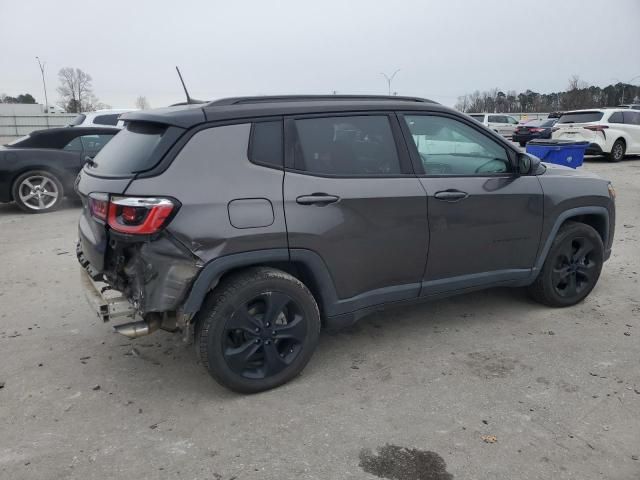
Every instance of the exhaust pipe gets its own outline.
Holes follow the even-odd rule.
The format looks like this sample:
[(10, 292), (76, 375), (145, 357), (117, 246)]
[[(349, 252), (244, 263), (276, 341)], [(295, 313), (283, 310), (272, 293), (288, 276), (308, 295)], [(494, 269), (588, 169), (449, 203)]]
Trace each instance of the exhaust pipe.
[(129, 338), (136, 338), (151, 334), (159, 328), (162, 320), (158, 314), (149, 314), (145, 320), (127, 323), (113, 327), (114, 331)]

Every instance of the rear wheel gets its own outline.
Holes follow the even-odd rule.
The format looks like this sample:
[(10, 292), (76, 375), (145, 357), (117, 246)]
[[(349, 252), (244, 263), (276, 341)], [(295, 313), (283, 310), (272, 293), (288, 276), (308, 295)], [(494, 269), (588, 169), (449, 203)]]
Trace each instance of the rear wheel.
[(622, 161), (624, 157), (626, 152), (626, 144), (623, 139), (619, 139), (614, 142), (610, 153), (608, 156), (609, 161), (613, 162), (617, 162)]
[(252, 268), (225, 279), (210, 295), (197, 317), (196, 346), (201, 360), (213, 378), (229, 389), (243, 393), (254, 393), (274, 388), (291, 380), (301, 372), (314, 352), (319, 338), (320, 318), (317, 304), (306, 286), (294, 277), (282, 271), (270, 268)]
[(530, 294), (538, 302), (554, 307), (565, 307), (575, 305), (584, 299), (594, 288), (599, 278), (604, 260), (604, 247), (600, 236), (596, 230), (588, 225), (575, 222), (569, 222), (561, 227), (549, 251), (542, 269), (533, 285), (529, 287)]
[(12, 192), (13, 198), (19, 208), (30, 213), (44, 213), (54, 210), (60, 206), (64, 194), (62, 185), (58, 178), (53, 174), (47, 171), (29, 171), (19, 176), (14, 182)]

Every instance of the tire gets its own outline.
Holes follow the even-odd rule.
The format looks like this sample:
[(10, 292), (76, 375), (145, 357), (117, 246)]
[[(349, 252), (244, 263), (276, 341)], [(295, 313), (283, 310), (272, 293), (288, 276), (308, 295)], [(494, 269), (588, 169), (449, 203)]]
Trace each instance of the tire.
[(274, 268), (256, 267), (232, 275), (211, 292), (196, 317), (196, 346), (201, 361), (212, 377), (222, 385), (234, 391), (242, 393), (256, 393), (277, 387), (296, 377), (308, 363), (318, 343), (320, 328), (320, 315), (315, 299), (306, 286), (293, 276)]
[(566, 307), (574, 305), (582, 301), (594, 288), (600, 275), (604, 259), (604, 248), (601, 237), (593, 227), (582, 223), (568, 222), (560, 228), (552, 244), (542, 269), (534, 283), (529, 288), (529, 292), (533, 299), (543, 304), (553, 307)]
[(617, 162), (622, 161), (624, 157), (626, 152), (626, 144), (624, 140), (620, 138), (615, 141), (610, 152), (607, 157), (610, 162)]
[(55, 210), (61, 205), (64, 195), (64, 190), (61, 182), (53, 173), (42, 170), (33, 170), (21, 174), (14, 182), (12, 188), (12, 196), (17, 206), (24, 211), (30, 213), (46, 213)]

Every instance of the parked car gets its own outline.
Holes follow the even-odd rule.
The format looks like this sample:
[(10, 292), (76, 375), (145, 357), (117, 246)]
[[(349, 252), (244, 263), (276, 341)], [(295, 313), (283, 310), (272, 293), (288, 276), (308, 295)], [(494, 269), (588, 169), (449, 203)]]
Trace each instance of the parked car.
[(231, 98), (195, 107), (178, 107), (125, 114), (127, 125), (80, 173), (77, 188), (84, 204), (79, 223), (78, 253), (86, 293), (103, 321), (131, 315), (142, 319), (116, 326), (116, 331), (134, 338), (161, 329), (182, 332), (186, 339), (195, 339), (197, 353), (210, 374), (224, 386), (240, 392), (256, 392), (282, 385), (300, 373), (316, 347), (321, 327), (333, 329), (351, 325), (360, 317), (381, 307), (426, 300), (494, 286), (527, 287), (536, 300), (554, 307), (567, 307), (582, 301), (596, 285), (604, 261), (610, 257), (615, 221), (614, 191), (610, 183), (592, 174), (542, 163), (466, 115), (427, 100), (404, 97), (297, 96)]
[(30, 134), (0, 148), (0, 202), (15, 202), (18, 207), (29, 213), (43, 213), (53, 210), (59, 206), (64, 196), (73, 193), (73, 183), (78, 173), (88, 158), (93, 158), (112, 137), (121, 130), (111, 127), (76, 127), (74, 128), (57, 128), (35, 131)]
[(512, 140), (520, 144), (520, 146), (524, 147), (528, 141), (538, 138), (541, 139), (547, 139), (551, 138), (552, 128), (556, 123), (558, 119), (549, 119), (545, 120), (531, 120), (522, 125), (520, 125), (516, 128), (512, 137)]
[(615, 162), (622, 160), (626, 154), (640, 154), (640, 113), (630, 109), (591, 109), (565, 112), (553, 128), (552, 138), (559, 139), (581, 141), (589, 141), (589, 147), (585, 153), (595, 155), (606, 155), (609, 160)]
[(113, 126), (122, 127), (123, 123), (119, 121), (120, 116), (125, 113), (135, 111), (132, 109), (103, 109), (97, 111), (82, 113), (78, 114), (71, 122), (68, 126), (73, 127), (80, 126), (84, 127), (99, 126)]
[(488, 114), (471, 114), (470, 116), (479, 122), (503, 136), (509, 138), (513, 135), (517, 125), (519, 124), (518, 120), (511, 116), (504, 114)]
[(615, 108), (633, 109), (636, 110), (640, 110), (640, 104), (621, 104), (623, 105), (619, 105)]

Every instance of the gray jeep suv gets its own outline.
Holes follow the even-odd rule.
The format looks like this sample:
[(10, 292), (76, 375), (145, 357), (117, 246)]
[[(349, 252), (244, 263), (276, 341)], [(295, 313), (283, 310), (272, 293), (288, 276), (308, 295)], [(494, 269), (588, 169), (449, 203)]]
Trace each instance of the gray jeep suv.
[(553, 307), (573, 306), (592, 291), (611, 250), (615, 221), (614, 191), (609, 182), (587, 172), (543, 164), (469, 117), (428, 100), (407, 97), (295, 96), (230, 98), (209, 103), (124, 114), (127, 125), (80, 174), (75, 186), (83, 201), (78, 248), (87, 295), (103, 319), (131, 317), (115, 330), (133, 338), (160, 329), (182, 332), (187, 340), (194, 339), (201, 361), (215, 379), (232, 390), (255, 393), (285, 383), (302, 371), (316, 347), (321, 327), (333, 329), (349, 325), (367, 313), (385, 306), (427, 300), (494, 286), (528, 287), (534, 299)]

